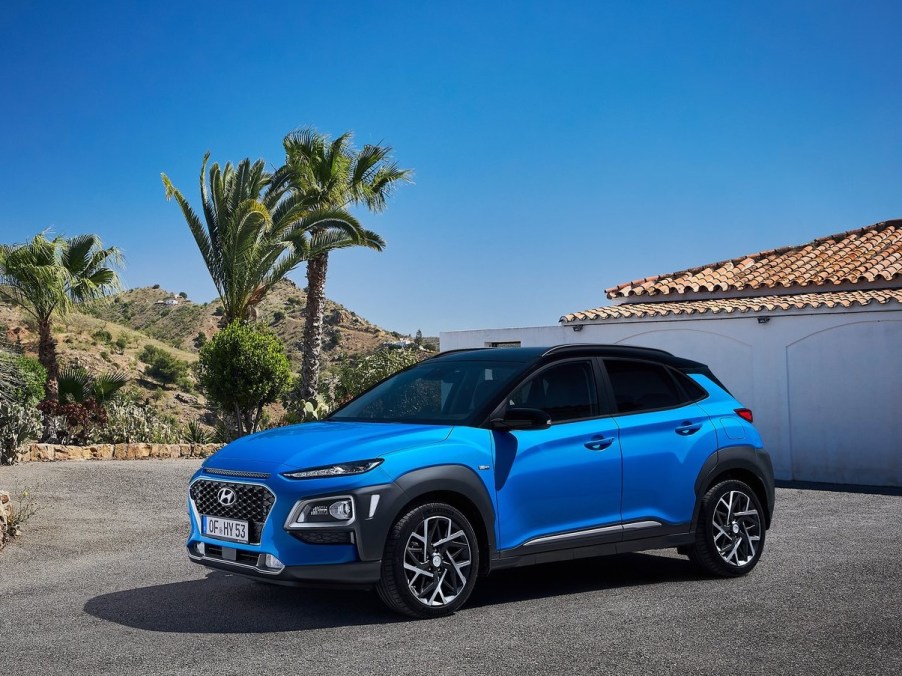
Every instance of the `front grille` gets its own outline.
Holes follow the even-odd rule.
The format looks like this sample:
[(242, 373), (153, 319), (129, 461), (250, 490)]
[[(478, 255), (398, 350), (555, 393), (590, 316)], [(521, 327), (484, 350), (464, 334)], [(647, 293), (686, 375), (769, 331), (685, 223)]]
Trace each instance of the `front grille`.
[(206, 467), (204, 469), (205, 473), (224, 476), (244, 478), (266, 479), (271, 476), (269, 473), (248, 471), (243, 471), (220, 469)]
[(352, 532), (313, 530), (309, 531), (292, 531), (292, 534), (298, 539), (308, 544), (352, 544)]
[[(249, 543), (259, 544), (263, 527), (275, 500), (273, 493), (263, 485), (247, 484), (206, 480), (198, 480), (190, 487), (190, 496), (200, 514), (246, 521), (249, 523)], [(236, 493), (236, 501), (227, 507), (219, 502), (217, 495), (221, 488), (230, 488)]]

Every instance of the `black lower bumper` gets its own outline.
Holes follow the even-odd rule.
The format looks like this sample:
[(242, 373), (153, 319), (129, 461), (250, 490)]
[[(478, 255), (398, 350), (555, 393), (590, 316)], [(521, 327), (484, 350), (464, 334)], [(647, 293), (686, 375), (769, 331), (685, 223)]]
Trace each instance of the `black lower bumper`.
[(274, 584), (297, 586), (319, 586), (370, 587), (379, 581), (381, 573), (381, 561), (368, 561), (339, 564), (290, 566), (277, 573), (262, 571), (255, 567), (207, 557), (200, 558), (191, 556), (190, 561), (204, 566)]

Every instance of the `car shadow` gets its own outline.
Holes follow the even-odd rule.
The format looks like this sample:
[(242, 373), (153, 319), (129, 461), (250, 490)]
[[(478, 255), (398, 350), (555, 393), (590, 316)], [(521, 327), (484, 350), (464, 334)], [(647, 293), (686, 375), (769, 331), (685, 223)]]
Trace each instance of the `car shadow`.
[[(88, 600), (84, 607), (85, 612), (97, 618), (130, 627), (149, 631), (183, 633), (267, 633), (402, 622), (412, 620), (392, 614), (382, 606), (375, 594), (353, 590), (299, 588), (269, 585), (219, 571), (211, 571), (202, 579), (125, 590), (101, 595)], [(496, 572), (480, 581), (464, 609), (482, 607), (606, 589), (702, 579), (703, 575), (685, 559), (648, 554), (625, 554), (615, 556), (533, 566)]]
[(374, 594), (344, 589), (309, 589), (258, 583), (246, 578), (219, 571), (211, 571), (202, 579), (125, 590), (97, 596), (88, 600), (84, 607), (85, 612), (100, 619), (147, 631), (208, 634), (231, 633), (266, 633), (385, 623), (403, 620), (385, 611)]
[(632, 553), (531, 566), (500, 571), (483, 580), (476, 587), (466, 606), (471, 607), (485, 606), (609, 589), (705, 579), (705, 575), (686, 558), (662, 556), (651, 553)]

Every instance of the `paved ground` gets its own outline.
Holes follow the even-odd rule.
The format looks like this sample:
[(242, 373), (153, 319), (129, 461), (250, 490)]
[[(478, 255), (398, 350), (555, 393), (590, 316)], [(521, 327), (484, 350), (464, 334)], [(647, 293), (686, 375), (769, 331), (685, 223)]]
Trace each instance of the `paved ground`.
[(765, 556), (750, 577), (717, 581), (699, 575), (686, 560), (671, 553), (638, 554), (505, 572), (480, 582), (468, 607), (450, 618), (430, 622), (401, 620), (384, 612), (375, 597), (364, 592), (299, 590), (271, 587), (202, 568), (186, 561), (181, 544), (187, 529), (183, 493), (195, 460), (32, 464), (0, 469), (0, 486), (8, 489), (30, 486), (43, 509), (28, 525), (27, 533), (0, 553), (0, 670), (13, 674), (163, 674), (516, 673), (721, 674), (902, 673), (902, 496), (779, 489), (776, 524), (769, 533)]

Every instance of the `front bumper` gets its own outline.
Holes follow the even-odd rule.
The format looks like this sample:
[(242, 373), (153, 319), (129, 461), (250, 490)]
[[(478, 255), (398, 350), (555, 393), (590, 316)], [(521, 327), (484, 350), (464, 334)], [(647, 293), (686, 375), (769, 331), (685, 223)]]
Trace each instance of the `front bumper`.
[[(393, 482), (361, 487), (354, 487), (329, 480), (329, 488), (322, 488), (326, 481), (316, 480), (292, 480), (276, 475), (263, 480), (249, 479), (225, 479), (205, 474), (202, 469), (191, 482), (203, 480), (228, 484), (249, 484), (267, 487), (276, 499), (260, 531), (259, 543), (236, 543), (204, 535), (201, 531), (201, 514), (189, 494), (188, 504), (191, 528), (186, 547), (190, 560), (201, 565), (278, 584), (310, 584), (370, 586), (379, 580), (384, 546), (394, 516), (404, 503), (404, 491)], [(354, 501), (355, 518), (352, 524), (331, 528), (289, 529), (287, 525), (296, 504), (301, 501), (337, 496), (351, 496)], [(304, 535), (312, 532), (342, 534), (343, 544), (312, 544)]]

